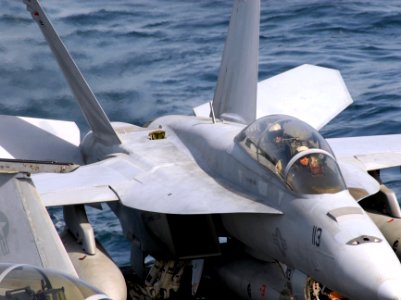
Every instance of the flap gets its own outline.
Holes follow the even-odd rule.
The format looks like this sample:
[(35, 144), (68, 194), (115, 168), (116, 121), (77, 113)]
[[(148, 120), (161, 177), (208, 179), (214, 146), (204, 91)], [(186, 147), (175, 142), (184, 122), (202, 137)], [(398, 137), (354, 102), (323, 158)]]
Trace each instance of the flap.
[(109, 186), (103, 185), (104, 186), (84, 187), (80, 187), (76, 188), (72, 187), (67, 188), (63, 188), (59, 190), (51, 190), (47, 192), (42, 192), (41, 197), (46, 207), (59, 206), (71, 205), (100, 203), (119, 200), (118, 196)]

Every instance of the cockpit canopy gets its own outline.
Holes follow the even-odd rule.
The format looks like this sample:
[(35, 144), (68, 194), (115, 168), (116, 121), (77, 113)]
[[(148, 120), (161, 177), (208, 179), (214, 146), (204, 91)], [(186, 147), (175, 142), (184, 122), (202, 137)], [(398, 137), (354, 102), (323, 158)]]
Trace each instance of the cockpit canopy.
[(235, 140), (248, 154), (262, 165), (278, 175), (293, 191), (305, 194), (335, 193), (345, 189), (346, 187), (333, 153), (330, 147), (324, 138), (313, 128), (304, 122), (293, 117), (282, 115), (271, 115), (259, 119), (254, 122), (241, 131), (237, 136)]
[(95, 288), (90, 286), (77, 278), (73, 278), (61, 273), (43, 269), (34, 266), (24, 265), (0, 264), (0, 299), (33, 299), (37, 299), (82, 300), (87, 299), (96, 300), (112, 300)]

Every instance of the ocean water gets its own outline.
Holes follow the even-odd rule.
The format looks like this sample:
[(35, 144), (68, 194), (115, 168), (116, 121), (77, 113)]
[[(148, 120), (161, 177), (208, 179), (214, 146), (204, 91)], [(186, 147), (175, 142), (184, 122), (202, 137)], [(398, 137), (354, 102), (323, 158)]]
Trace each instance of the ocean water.
[[(142, 124), (164, 114), (192, 114), (192, 107), (212, 99), (233, 1), (191, 0), (98, 0), (84, 1), (80, 0), (58, 1), (43, 0), (42, 4), (49, 16), (111, 120)], [(305, 63), (339, 69), (354, 100), (353, 104), (322, 129), (322, 135), (329, 137), (400, 133), (401, 129), (401, 44), (399, 38), (401, 34), (401, 2), (397, 0), (375, 1), (365, 0), (270, 0), (262, 2), (259, 79), (264, 79)], [(0, 114), (71, 120), (76, 121), (84, 134), (88, 128), (37, 26), (32, 20), (21, 0), (1, 0), (0, 20)], [(102, 211), (91, 210), (90, 216), (97, 234), (120, 266), (129, 263), (129, 244), (122, 236), (118, 222), (106, 208)], [(399, 170), (391, 170), (384, 174), (386, 182), (401, 195), (401, 183)], [(60, 217), (56, 215), (56, 222), (61, 222)]]

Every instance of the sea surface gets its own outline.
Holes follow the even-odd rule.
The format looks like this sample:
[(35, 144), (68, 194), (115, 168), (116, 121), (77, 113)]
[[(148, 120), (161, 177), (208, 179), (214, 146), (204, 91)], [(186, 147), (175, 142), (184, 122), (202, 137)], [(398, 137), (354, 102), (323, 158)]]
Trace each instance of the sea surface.
[[(111, 120), (142, 124), (164, 114), (192, 114), (192, 107), (212, 99), (233, 1), (191, 0), (72, 0), (66, 1), (42, 0), (43, 6)], [(339, 69), (355, 102), (321, 130), (324, 137), (333, 137), (401, 133), (401, 1), (325, 0), (262, 0), (259, 79), (264, 79), (305, 63)], [(21, 0), (0, 0), (0, 114), (28, 116), (76, 121), (84, 134), (88, 128), (37, 26), (32, 20)], [(106, 209), (102, 211), (91, 210), (90, 217), (94, 224), (96, 233), (120, 266), (129, 264), (129, 243), (123, 238), (118, 222), (110, 211)], [(398, 169), (384, 173), (387, 184), (401, 196), (401, 177)], [(54, 221), (62, 223), (61, 216), (56, 213)]]

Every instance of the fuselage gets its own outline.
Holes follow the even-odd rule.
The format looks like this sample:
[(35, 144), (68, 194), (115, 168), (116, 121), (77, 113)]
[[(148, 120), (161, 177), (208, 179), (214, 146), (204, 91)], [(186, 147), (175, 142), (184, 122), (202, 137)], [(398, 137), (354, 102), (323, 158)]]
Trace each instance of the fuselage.
[[(256, 213), (232, 214), (221, 214), (221, 220), (229, 235), (247, 246), (248, 252), (255, 257), (266, 261), (271, 259), (278, 260), (293, 268), (297, 269), (337, 291), (353, 299), (401, 299), (401, 269), (399, 261), (379, 230), (346, 189), (334, 192), (310, 194), (303, 194), (292, 190), (282, 178), (253, 158), (235, 142), (235, 137), (244, 129), (243, 125), (225, 122), (212, 123), (210, 119), (180, 116), (170, 116), (157, 119), (149, 125), (148, 130), (164, 129), (167, 138), (187, 156), (194, 160), (206, 172), (227, 189), (248, 195), (252, 199), (282, 212), (282, 214), (260, 214)], [(82, 146), (88, 161), (92, 162), (106, 158), (116, 151), (135, 158), (135, 140), (136, 130), (132, 130), (129, 134), (122, 135), (123, 144), (119, 148), (108, 149), (87, 139)], [(91, 153), (97, 153), (97, 157), (90, 157)]]

